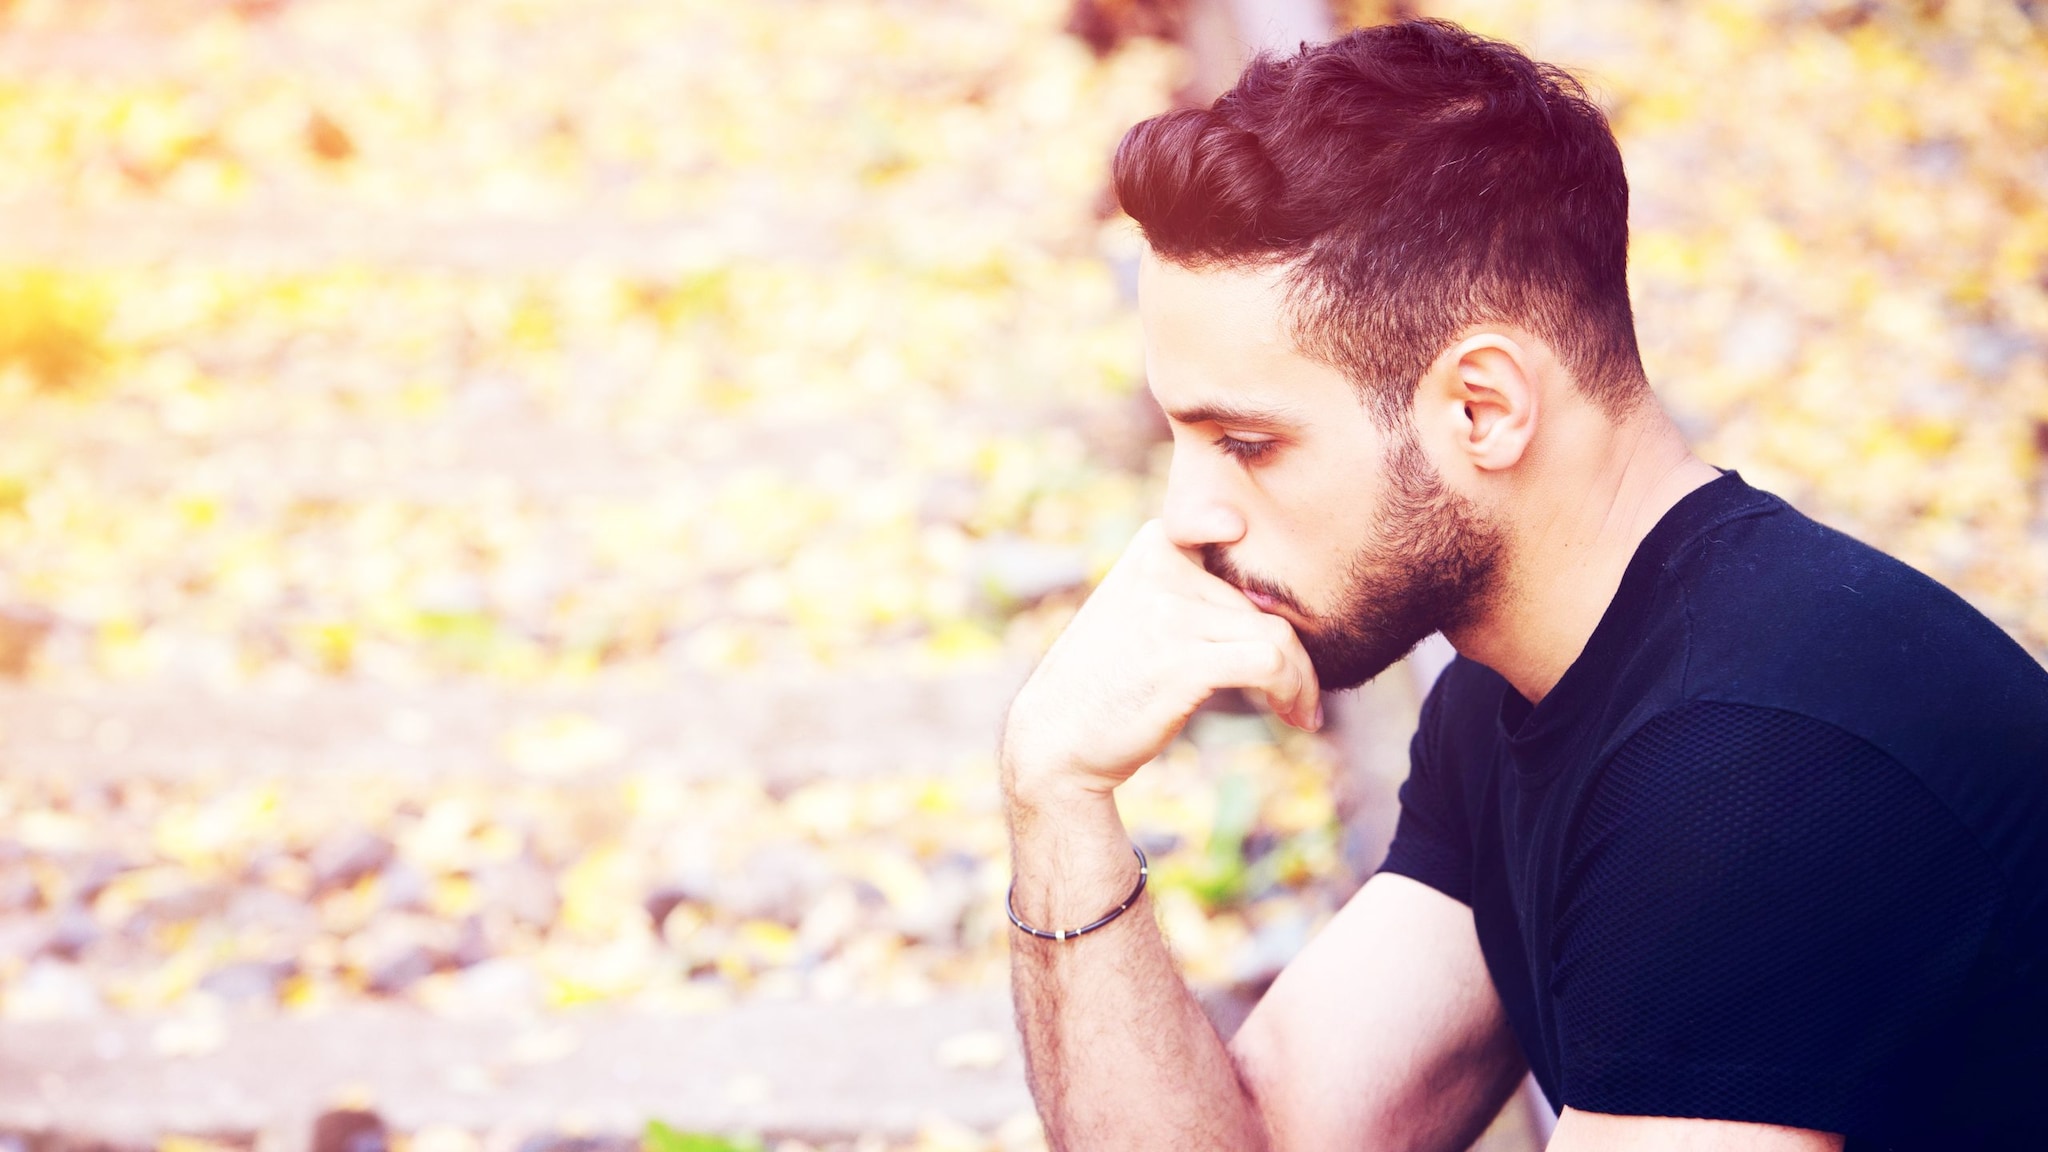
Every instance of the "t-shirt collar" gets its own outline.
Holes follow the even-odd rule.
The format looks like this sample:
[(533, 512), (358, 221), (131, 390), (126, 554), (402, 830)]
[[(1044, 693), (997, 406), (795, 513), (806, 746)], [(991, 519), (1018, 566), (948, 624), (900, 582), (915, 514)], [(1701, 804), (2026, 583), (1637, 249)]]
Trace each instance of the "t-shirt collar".
[(1588, 641), (1549, 694), (1534, 706), (1510, 686), (1506, 687), (1498, 714), (1501, 733), (1518, 764), (1534, 767), (1550, 761), (1612, 689), (1612, 675), (1658, 606), (1655, 590), (1664, 571), (1699, 534), (1768, 499), (1768, 494), (1749, 487), (1736, 471), (1723, 469), (1719, 477), (1686, 494), (1664, 514), (1636, 548), (1612, 599)]

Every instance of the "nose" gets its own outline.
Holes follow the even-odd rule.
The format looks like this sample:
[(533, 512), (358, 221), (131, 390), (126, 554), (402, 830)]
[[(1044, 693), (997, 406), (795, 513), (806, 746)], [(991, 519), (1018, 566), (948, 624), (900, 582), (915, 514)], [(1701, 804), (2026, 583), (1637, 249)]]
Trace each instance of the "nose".
[(1176, 444), (1169, 469), (1163, 524), (1169, 539), (1180, 548), (1197, 548), (1212, 544), (1235, 544), (1243, 538), (1247, 526), (1242, 514), (1230, 499), (1226, 477), (1218, 475), (1219, 468)]

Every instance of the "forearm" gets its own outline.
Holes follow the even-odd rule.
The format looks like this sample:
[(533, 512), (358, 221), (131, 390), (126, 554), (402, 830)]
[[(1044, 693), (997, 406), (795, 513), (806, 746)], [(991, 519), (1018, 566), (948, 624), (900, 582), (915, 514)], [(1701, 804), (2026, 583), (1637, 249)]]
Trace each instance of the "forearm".
[[(1137, 867), (1111, 792), (1161, 753), (1204, 701), (1223, 686), (1254, 690), (1294, 724), (1313, 729), (1320, 713), (1314, 667), (1291, 627), (1206, 570), (1200, 549), (1177, 544), (1158, 520), (1145, 525), (1036, 668), (1010, 706), (999, 757), (1011, 838), (1016, 910), (1027, 923), (1052, 932), (1087, 926), (1128, 897)], [(1044, 940), (1020, 932), (1012, 936), (1013, 986), (1032, 1089), (1054, 1148), (1070, 1150), (1264, 1150), (1266, 1135), (1229, 1054), (1182, 982), (1144, 899), (1101, 928), (1076, 938)]]
[[(1032, 1091), (1054, 1149), (1207, 1149), (1252, 1150), (1266, 1147), (1264, 1128), (1227, 1051), (1178, 973), (1156, 923), (1149, 895), (1111, 923), (1081, 938), (1053, 941), (1012, 934), (1012, 983)], [(1016, 911), (1028, 924), (1053, 930), (1087, 924), (1125, 898), (1135, 881), (1137, 864), (1112, 798), (1107, 793), (1019, 794), (1013, 781), (1005, 788), (1012, 843)]]

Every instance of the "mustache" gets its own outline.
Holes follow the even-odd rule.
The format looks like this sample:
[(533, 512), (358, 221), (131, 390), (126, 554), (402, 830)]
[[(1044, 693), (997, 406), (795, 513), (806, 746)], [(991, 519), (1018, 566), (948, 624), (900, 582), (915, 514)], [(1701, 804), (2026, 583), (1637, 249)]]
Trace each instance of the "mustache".
[(1312, 614), (1283, 586), (1263, 578), (1245, 573), (1233, 563), (1220, 544), (1205, 544), (1201, 548), (1204, 566), (1209, 573), (1243, 591), (1255, 592), (1290, 609), (1304, 618), (1314, 618)]

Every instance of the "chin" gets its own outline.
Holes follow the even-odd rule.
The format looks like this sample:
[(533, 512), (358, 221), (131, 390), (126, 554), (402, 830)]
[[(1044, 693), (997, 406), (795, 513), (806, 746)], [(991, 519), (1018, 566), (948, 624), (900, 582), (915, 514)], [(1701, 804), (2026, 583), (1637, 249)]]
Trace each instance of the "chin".
[(1322, 691), (1343, 691), (1361, 686), (1405, 658), (1429, 633), (1438, 630), (1432, 628), (1402, 642), (1390, 637), (1302, 637)]

